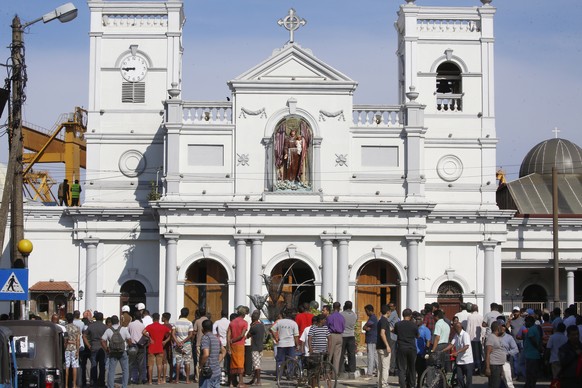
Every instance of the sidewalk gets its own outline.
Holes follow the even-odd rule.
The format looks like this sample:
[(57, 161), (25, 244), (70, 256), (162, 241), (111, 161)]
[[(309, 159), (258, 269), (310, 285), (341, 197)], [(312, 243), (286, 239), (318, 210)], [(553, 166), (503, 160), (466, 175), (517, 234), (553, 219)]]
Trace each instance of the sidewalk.
[[(276, 387), (275, 362), (272, 356), (263, 357), (262, 364), (262, 371), (261, 378), (263, 387)], [(356, 387), (360, 388), (369, 387), (377, 387), (377, 378), (372, 379), (359, 377), (351, 380), (338, 379), (338, 387)], [(473, 388), (487, 388), (488, 384), (488, 378), (481, 376), (473, 376)], [(363, 368), (366, 364), (366, 358), (363, 356), (357, 356), (357, 363), (358, 369)], [(398, 387), (398, 380), (397, 376), (390, 376), (389, 381), (390, 387)], [(159, 384), (158, 387), (174, 388), (185, 385), (184, 383), (178, 384)], [(546, 380), (537, 382), (537, 387), (542, 388), (547, 388), (551, 383)], [(118, 364), (116, 376), (116, 386), (121, 380), (121, 371)], [(524, 382), (514, 382), (515, 388), (524, 388)], [(188, 386), (198, 387), (198, 383), (193, 383)], [(155, 367), (154, 369), (154, 386), (156, 380)], [(250, 377), (244, 380), (249, 381)]]

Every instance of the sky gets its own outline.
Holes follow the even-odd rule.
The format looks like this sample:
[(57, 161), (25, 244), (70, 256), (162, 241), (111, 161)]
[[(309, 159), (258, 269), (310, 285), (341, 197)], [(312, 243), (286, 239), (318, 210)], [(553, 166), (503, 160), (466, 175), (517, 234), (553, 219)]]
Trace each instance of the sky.
[[(313, 51), (314, 55), (359, 83), (353, 99), (356, 104), (397, 104), (396, 33), (393, 25), (402, 0), (184, 0), (186, 20), (183, 39), (184, 50), (182, 99), (194, 101), (215, 100), (224, 101), (229, 92), (226, 82), (269, 57), (273, 49), (283, 46), (289, 37), (287, 31), (277, 25), (277, 20), (285, 16), (291, 6), (308, 24), (295, 33), (296, 42)], [(510, 180), (517, 178), (521, 162), (529, 150), (541, 141), (554, 137), (553, 128), (559, 127), (559, 136), (582, 146), (582, 109), (574, 106), (582, 100), (582, 34), (579, 27), (582, 14), (581, 0), (494, 0), (492, 4), (498, 9), (495, 18), (495, 67), (496, 121), (498, 140), (497, 167), (503, 167)], [(41, 21), (30, 27), (25, 35), (28, 80), (23, 118), (28, 122), (51, 130), (60, 114), (73, 111), (75, 106), (87, 107), (88, 97), (89, 43), (89, 13), (86, 0), (74, 0), (79, 12), (77, 19), (65, 24), (53, 21), (44, 25)], [(0, 62), (5, 64), (10, 55), (11, 21), (17, 13), (23, 22), (33, 20), (62, 4), (67, 0), (2, 0), (0, 11)], [(481, 6), (480, 0), (417, 0), (416, 4), (422, 6)], [(0, 161), (7, 161), (6, 128), (2, 127), (0, 141)], [(6, 124), (7, 110), (0, 117), (0, 124)], [(62, 180), (64, 169), (61, 175), (53, 174), (57, 181)], [(0, 74), (6, 74), (3, 66)]]

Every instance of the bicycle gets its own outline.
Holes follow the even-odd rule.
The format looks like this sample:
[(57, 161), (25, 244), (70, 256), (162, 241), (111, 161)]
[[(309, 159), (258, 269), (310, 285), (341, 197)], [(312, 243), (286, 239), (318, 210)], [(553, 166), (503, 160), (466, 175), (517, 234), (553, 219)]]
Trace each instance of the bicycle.
[[(420, 380), (420, 388), (451, 388), (456, 386), (456, 378), (454, 373), (447, 373), (445, 367), (444, 357), (448, 357), (448, 354), (438, 351), (429, 353), (424, 357), (427, 359), (427, 368), (422, 374)], [(453, 360), (452, 370), (455, 371), (455, 363)]]
[(299, 359), (289, 358), (282, 363), (277, 374), (277, 387), (319, 387), (323, 384), (323, 388), (336, 388), (337, 384), (337, 374), (332, 364), (327, 359), (327, 353), (318, 353), (308, 356), (300, 356)]

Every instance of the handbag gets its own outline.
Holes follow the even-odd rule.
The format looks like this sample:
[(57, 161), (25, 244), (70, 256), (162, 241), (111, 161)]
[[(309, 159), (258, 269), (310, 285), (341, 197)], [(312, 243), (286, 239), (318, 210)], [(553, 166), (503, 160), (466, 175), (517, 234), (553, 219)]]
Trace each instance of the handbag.
[(137, 341), (137, 345), (141, 348), (143, 348), (149, 345), (150, 341), (150, 339), (148, 336), (144, 335), (142, 335), (142, 336), (138, 342)]

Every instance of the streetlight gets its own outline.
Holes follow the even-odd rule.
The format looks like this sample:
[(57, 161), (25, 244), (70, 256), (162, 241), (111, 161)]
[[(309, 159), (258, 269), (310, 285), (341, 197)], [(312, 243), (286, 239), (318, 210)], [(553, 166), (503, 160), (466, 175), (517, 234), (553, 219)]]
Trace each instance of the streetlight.
[(514, 300), (514, 296), (515, 298), (515, 299), (519, 299), (520, 294), (520, 290), (517, 286), (517, 288), (515, 288), (514, 293), (511, 293), (509, 289), (507, 288), (504, 289), (504, 293), (506, 298), (510, 296), (511, 300), (511, 307), (513, 310)]
[[(22, 131), (22, 107), (25, 96), (24, 92), (27, 79), (26, 73), (24, 43), (23, 38), (24, 29), (40, 21), (47, 22), (57, 19), (63, 23), (73, 20), (77, 15), (77, 8), (69, 2), (38, 18), (21, 25), (20, 19), (17, 15), (13, 18), (12, 25), (11, 63), (12, 73), (12, 108), (10, 113), (9, 148), (9, 157), (0, 213), (0, 225), (6, 225), (8, 214), (9, 203), (11, 203), (11, 236), (13, 242), (11, 248), (11, 260), (13, 268), (27, 268), (26, 258), (20, 255), (15, 243), (24, 239), (23, 202), (23, 168), (22, 164), (23, 154)], [(3, 246), (5, 235), (4, 228), (0, 228), (0, 247)]]

